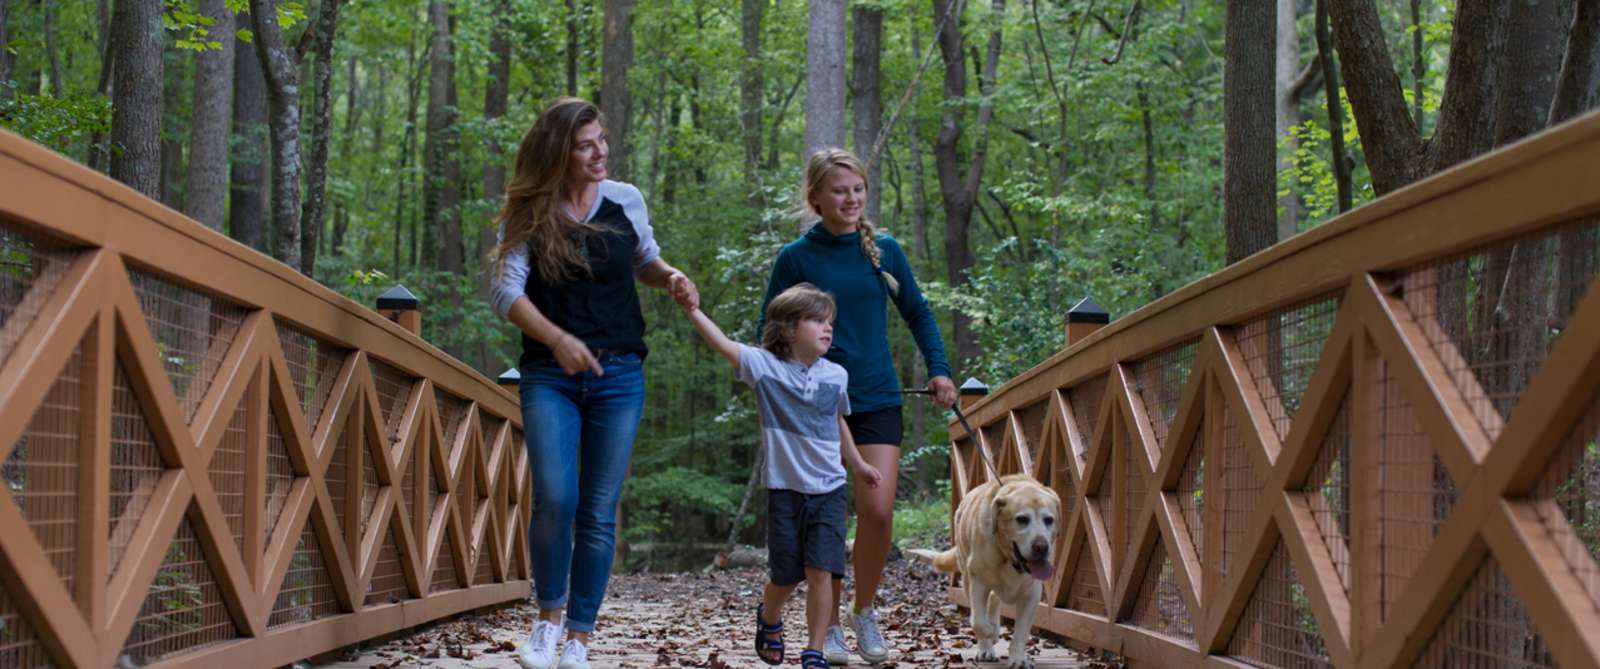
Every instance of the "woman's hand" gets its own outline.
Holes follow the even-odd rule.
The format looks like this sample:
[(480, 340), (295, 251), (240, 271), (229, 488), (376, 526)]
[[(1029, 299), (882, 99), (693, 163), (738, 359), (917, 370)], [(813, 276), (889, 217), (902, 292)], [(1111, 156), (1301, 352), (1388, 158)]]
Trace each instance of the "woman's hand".
[(568, 333), (562, 333), (555, 344), (550, 347), (555, 356), (557, 362), (568, 376), (572, 376), (586, 370), (592, 371), (598, 376), (603, 376), (604, 372), (597, 360), (587, 346), (582, 340)]
[(929, 379), (928, 388), (934, 392), (934, 401), (943, 408), (948, 409), (955, 404), (957, 397), (957, 390), (952, 380), (947, 376), (936, 376)]
[(691, 311), (699, 307), (699, 297), (697, 288), (691, 279), (680, 271), (673, 271), (668, 278), (668, 290), (672, 297), (685, 311)]

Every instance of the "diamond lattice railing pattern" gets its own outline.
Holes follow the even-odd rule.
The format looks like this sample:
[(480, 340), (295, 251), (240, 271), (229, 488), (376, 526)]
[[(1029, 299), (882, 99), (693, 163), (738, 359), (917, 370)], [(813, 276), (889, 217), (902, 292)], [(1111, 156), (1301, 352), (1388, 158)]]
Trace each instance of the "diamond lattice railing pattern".
[(530, 493), (517, 404), (512, 394), (382, 318), (258, 254), (13, 136), (0, 134), (0, 309), (0, 558), (0, 667), (204, 666), (272, 667), (459, 612), (527, 596), (525, 535)]
[(1600, 114), (1399, 192), (1186, 287), (1088, 336), (963, 409), (977, 435), (951, 423), (954, 500), (987, 479), (975, 448), (1004, 449), (1002, 473), (1021, 471), (1054, 488), (1064, 499), (1057, 565), (1036, 624), (1083, 645), (1112, 650), (1150, 666), (1519, 667), (1600, 667), (1600, 355), (1600, 197), (1591, 166), (1600, 163)]

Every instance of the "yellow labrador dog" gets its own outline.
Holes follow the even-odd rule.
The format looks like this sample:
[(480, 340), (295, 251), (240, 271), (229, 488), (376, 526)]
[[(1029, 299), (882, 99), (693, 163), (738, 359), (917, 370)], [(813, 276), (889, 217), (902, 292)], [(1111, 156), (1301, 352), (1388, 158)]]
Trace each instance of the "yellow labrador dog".
[(1059, 495), (1025, 474), (1016, 474), (976, 486), (962, 499), (955, 513), (954, 547), (941, 553), (917, 548), (908, 553), (931, 562), (938, 571), (964, 574), (963, 587), (971, 607), (971, 622), (978, 649), (977, 661), (998, 661), (994, 648), (999, 636), (1001, 603), (1011, 604), (1016, 612), (1007, 665), (1008, 669), (1032, 669), (1034, 665), (1024, 646), (1031, 630), (1036, 603), (1040, 602), (1043, 585), (1053, 574), (1054, 541), (1060, 514)]

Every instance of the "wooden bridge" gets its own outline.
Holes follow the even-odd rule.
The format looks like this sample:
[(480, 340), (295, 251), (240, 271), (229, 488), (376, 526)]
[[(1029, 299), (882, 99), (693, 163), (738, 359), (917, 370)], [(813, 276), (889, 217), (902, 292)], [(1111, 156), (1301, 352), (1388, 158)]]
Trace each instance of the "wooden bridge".
[(444, 353), (401, 326), (101, 175), (13, 135), (0, 132), (0, 473), (0, 667), (223, 666), (272, 667), (466, 610), (528, 596), (525, 526), (531, 497), (515, 396)]
[[(1153, 666), (1600, 667), (1600, 289), (1600, 115), (1588, 116), (1375, 202), (1185, 288), (1088, 336), (969, 407), (977, 435), (952, 427), (954, 496), (984, 479), (977, 449), (991, 453), (1003, 472), (1028, 471), (1062, 493), (1067, 517), (1039, 624), (1077, 642)], [(83, 167), (14, 136), (0, 132), (0, 523), (0, 667), (275, 666), (462, 611), (526, 597), (529, 487), (516, 398), (415, 336), (415, 318), (388, 319)]]
[(1146, 666), (1397, 667), (1596, 667), (1600, 665), (1600, 262), (1600, 114), (1592, 114), (1369, 204), (1176, 292), (1086, 336), (1070, 341), (1066, 349), (967, 408), (977, 435), (953, 425), (953, 497), (986, 479), (978, 448), (992, 455), (1002, 473), (1027, 472), (1061, 493), (1066, 521), (1038, 624), (1083, 645), (1106, 649)]

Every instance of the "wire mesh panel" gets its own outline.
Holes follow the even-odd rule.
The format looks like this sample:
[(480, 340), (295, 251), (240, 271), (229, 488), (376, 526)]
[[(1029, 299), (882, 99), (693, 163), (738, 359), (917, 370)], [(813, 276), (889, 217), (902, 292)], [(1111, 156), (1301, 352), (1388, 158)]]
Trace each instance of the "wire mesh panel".
[(57, 666), (40, 641), (33, 627), (17, 608), (9, 592), (0, 584), (0, 667), (23, 669), (48, 669)]
[(295, 471), (289, 457), (285, 440), (275, 411), (269, 409), (267, 424), (267, 466), (264, 526), (264, 544), (270, 541), (282, 513), (295, 477)]
[(460, 580), (456, 565), (454, 550), (454, 540), (447, 531), (436, 559), (430, 589), (432, 593), (460, 587)]
[(1066, 396), (1073, 413), (1080, 440), (1072, 444), (1075, 453), (1082, 455), (1089, 450), (1094, 441), (1100, 407), (1104, 397), (1107, 378), (1104, 374), (1099, 374), (1067, 390)]
[(349, 495), (348, 460), (350, 454), (348, 441), (351, 434), (349, 420), (344, 420), (334, 432), (331, 447), (334, 451), (324, 474), (324, 480), (328, 490), (333, 513), (341, 527), (348, 527), (355, 520), (347, 517), (346, 504)]
[(174, 390), (187, 419), (192, 419), (247, 313), (245, 308), (130, 267), (128, 274), (147, 324), (156, 342), (158, 354), (171, 380)]
[(1386, 620), (1393, 604), (1398, 600), (1411, 576), (1422, 561), (1454, 504), (1456, 493), (1454, 485), (1387, 363), (1379, 359), (1378, 388), (1372, 398), (1379, 403), (1368, 415), (1373, 424), (1370, 432), (1380, 471), (1377, 528), (1380, 561), (1377, 565), (1379, 577), (1380, 622)]
[(1279, 539), (1263, 572), (1254, 589), (1229, 642), (1227, 652), (1235, 660), (1262, 667), (1309, 668), (1333, 667), (1305, 591), (1283, 542)]
[(1091, 556), (1085, 548), (1080, 548), (1076, 557), (1074, 570), (1063, 602), (1067, 608), (1091, 615), (1105, 617), (1107, 612), (1100, 582)]
[(1242, 428), (1231, 407), (1231, 401), (1223, 400), (1223, 435), (1220, 497), (1217, 514), (1221, 523), (1220, 561), (1217, 575), (1225, 579), (1235, 562), (1235, 556), (1245, 548), (1247, 527), (1251, 514), (1256, 510), (1263, 484), (1252, 463), (1247, 449), (1254, 446), (1247, 444)]
[(447, 450), (455, 444), (467, 417), (470, 404), (466, 401), (435, 386), (435, 394), (441, 427)]
[(1302, 489), (1332, 561), (1347, 592), (1351, 581), (1351, 535), (1351, 466), (1350, 394), (1347, 390), (1321, 444), (1317, 457)]
[(287, 365), (296, 388), (296, 396), (309, 428), (315, 430), (331, 396), (332, 390), (349, 351), (302, 331), (279, 320), (275, 322), (278, 337), (283, 348)]
[[(486, 412), (480, 411), (479, 416), (482, 442), (486, 450), (494, 447), (494, 441), (505, 423), (505, 419)], [(520, 449), (525, 448), (522, 442), (513, 440), (507, 444), (507, 448)]]
[(378, 396), (378, 402), (383, 413), (386, 437), (393, 448), (398, 448), (400, 422), (414, 386), (416, 379), (385, 363), (373, 359), (369, 360), (375, 388)]
[[(1131, 436), (1127, 436), (1122, 449), (1124, 472), (1122, 491), (1123, 506), (1121, 512), (1122, 527), (1121, 538), (1121, 555), (1125, 563), (1131, 562), (1134, 558), (1133, 552), (1137, 549), (1135, 533), (1137, 525), (1143, 517), (1143, 505), (1147, 491), (1145, 470), (1148, 466), (1143, 447)], [(1117, 429), (1124, 429), (1119, 422)]]
[(362, 444), (360, 449), (362, 471), (361, 476), (361, 488), (360, 511), (358, 521), (358, 536), (365, 536), (372, 517), (373, 511), (380, 488), (375, 460), (372, 452), (373, 444)]
[[(1190, 448), (1185, 460), (1176, 491), (1177, 503), (1187, 529), (1187, 534), (1197, 556), (1203, 556), (1205, 529), (1205, 469), (1203, 437)], [(1197, 434), (1202, 435), (1207, 434), (1203, 421)]]
[(1194, 640), (1193, 623), (1164, 543), (1158, 539), (1139, 588), (1130, 620), (1134, 625), (1167, 636), (1187, 640)]
[(1000, 476), (1018, 473), (1015, 462), (1005, 445), (1005, 437), (1007, 430), (1007, 422), (1003, 417), (993, 423), (978, 427), (979, 431), (983, 436), (983, 443), (988, 446), (987, 451)]
[(1025, 440), (1024, 451), (1030, 454), (1034, 460), (1033, 464), (1037, 466), (1037, 460), (1042, 456), (1043, 440), (1043, 433), (1050, 400), (1046, 399), (1019, 410), (1015, 414)]
[(167, 547), (163, 562), (157, 573), (123, 648), (123, 666), (139, 666), (198, 647), (234, 639), (239, 635), (222, 596), (215, 577), (189, 520), (184, 518), (174, 539)]
[(118, 360), (115, 365), (112, 398), (109, 511), (109, 541), (110, 569), (115, 572), (165, 468), (154, 437), (138, 400), (134, 393), (122, 362)]
[[(1509, 418), (1516, 401), (1537, 370), (1600, 266), (1600, 223), (1592, 219), (1547, 229), (1423, 264), (1406, 270), (1396, 288), (1469, 402), (1481, 412), (1496, 411), (1501, 418)], [(1498, 436), (1499, 423), (1491, 421), (1491, 436)]]
[(91, 341), (86, 338), (68, 359), (0, 469), (11, 500), (26, 519), (40, 546), (60, 577), (67, 592), (73, 592), (75, 580), (80, 489), (78, 485), (83, 416), (82, 351)]
[[(247, 431), (248, 406), (253, 404), (248, 391), (244, 398), (236, 408), (215, 449), (208, 464), (208, 474), (215, 495), (222, 510), (237, 550), (243, 551), (242, 543), (245, 505), (245, 488), (249, 441)], [(255, 387), (254, 381), (246, 386)]]
[(268, 622), (268, 627), (302, 623), (341, 613), (328, 568), (326, 555), (309, 520), (303, 529)]
[(412, 597), (406, 585), (400, 559), (400, 555), (391, 529), (385, 533), (385, 538), (374, 567), (369, 590), (364, 603), (368, 607), (391, 603), (395, 603)]
[(1247, 367), (1280, 439), (1287, 436), (1303, 395), (1318, 364), (1327, 338), (1331, 333), (1340, 304), (1339, 293), (1312, 298), (1247, 321), (1235, 330), (1235, 337)]
[(1514, 669), (1552, 668), (1557, 666), (1511, 583), (1494, 558), (1487, 557), (1459, 596), (1414, 666), (1427, 667), (1449, 667), (1453, 669)]
[(1600, 529), (1600, 397), (1596, 397), (1588, 410), (1570, 432), (1530, 496), (1542, 502), (1536, 506), (1543, 523), (1571, 569), (1596, 605), (1600, 606)]
[[(1123, 545), (1120, 539), (1120, 526), (1115, 522), (1118, 519), (1111, 476), (1113, 468), (1109, 461), (1102, 470), (1100, 481), (1095, 497), (1096, 504), (1087, 509), (1087, 513), (1098, 513), (1102, 524), (1108, 536), (1110, 542), (1111, 550), (1118, 554), (1122, 553)], [(1116, 569), (1108, 569), (1110, 578), (1114, 581), (1117, 575)]]
[(1198, 338), (1160, 352), (1135, 363), (1133, 367), (1136, 390), (1145, 405), (1146, 415), (1159, 448), (1164, 449), (1168, 434), (1178, 410), (1183, 391), (1191, 370), (1198, 346)]
[(28, 232), (8, 224), (0, 223), (0, 364), (4, 364), (13, 349), (24, 333), (34, 321), (43, 305), (53, 293), (77, 252), (71, 247), (46, 237)]
[(493, 529), (492, 525), (486, 528), (478, 542), (478, 546), (472, 550), (473, 558), (476, 562), (476, 568), (473, 579), (475, 585), (487, 584), (497, 580), (490, 555), (492, 543), (489, 534)]

